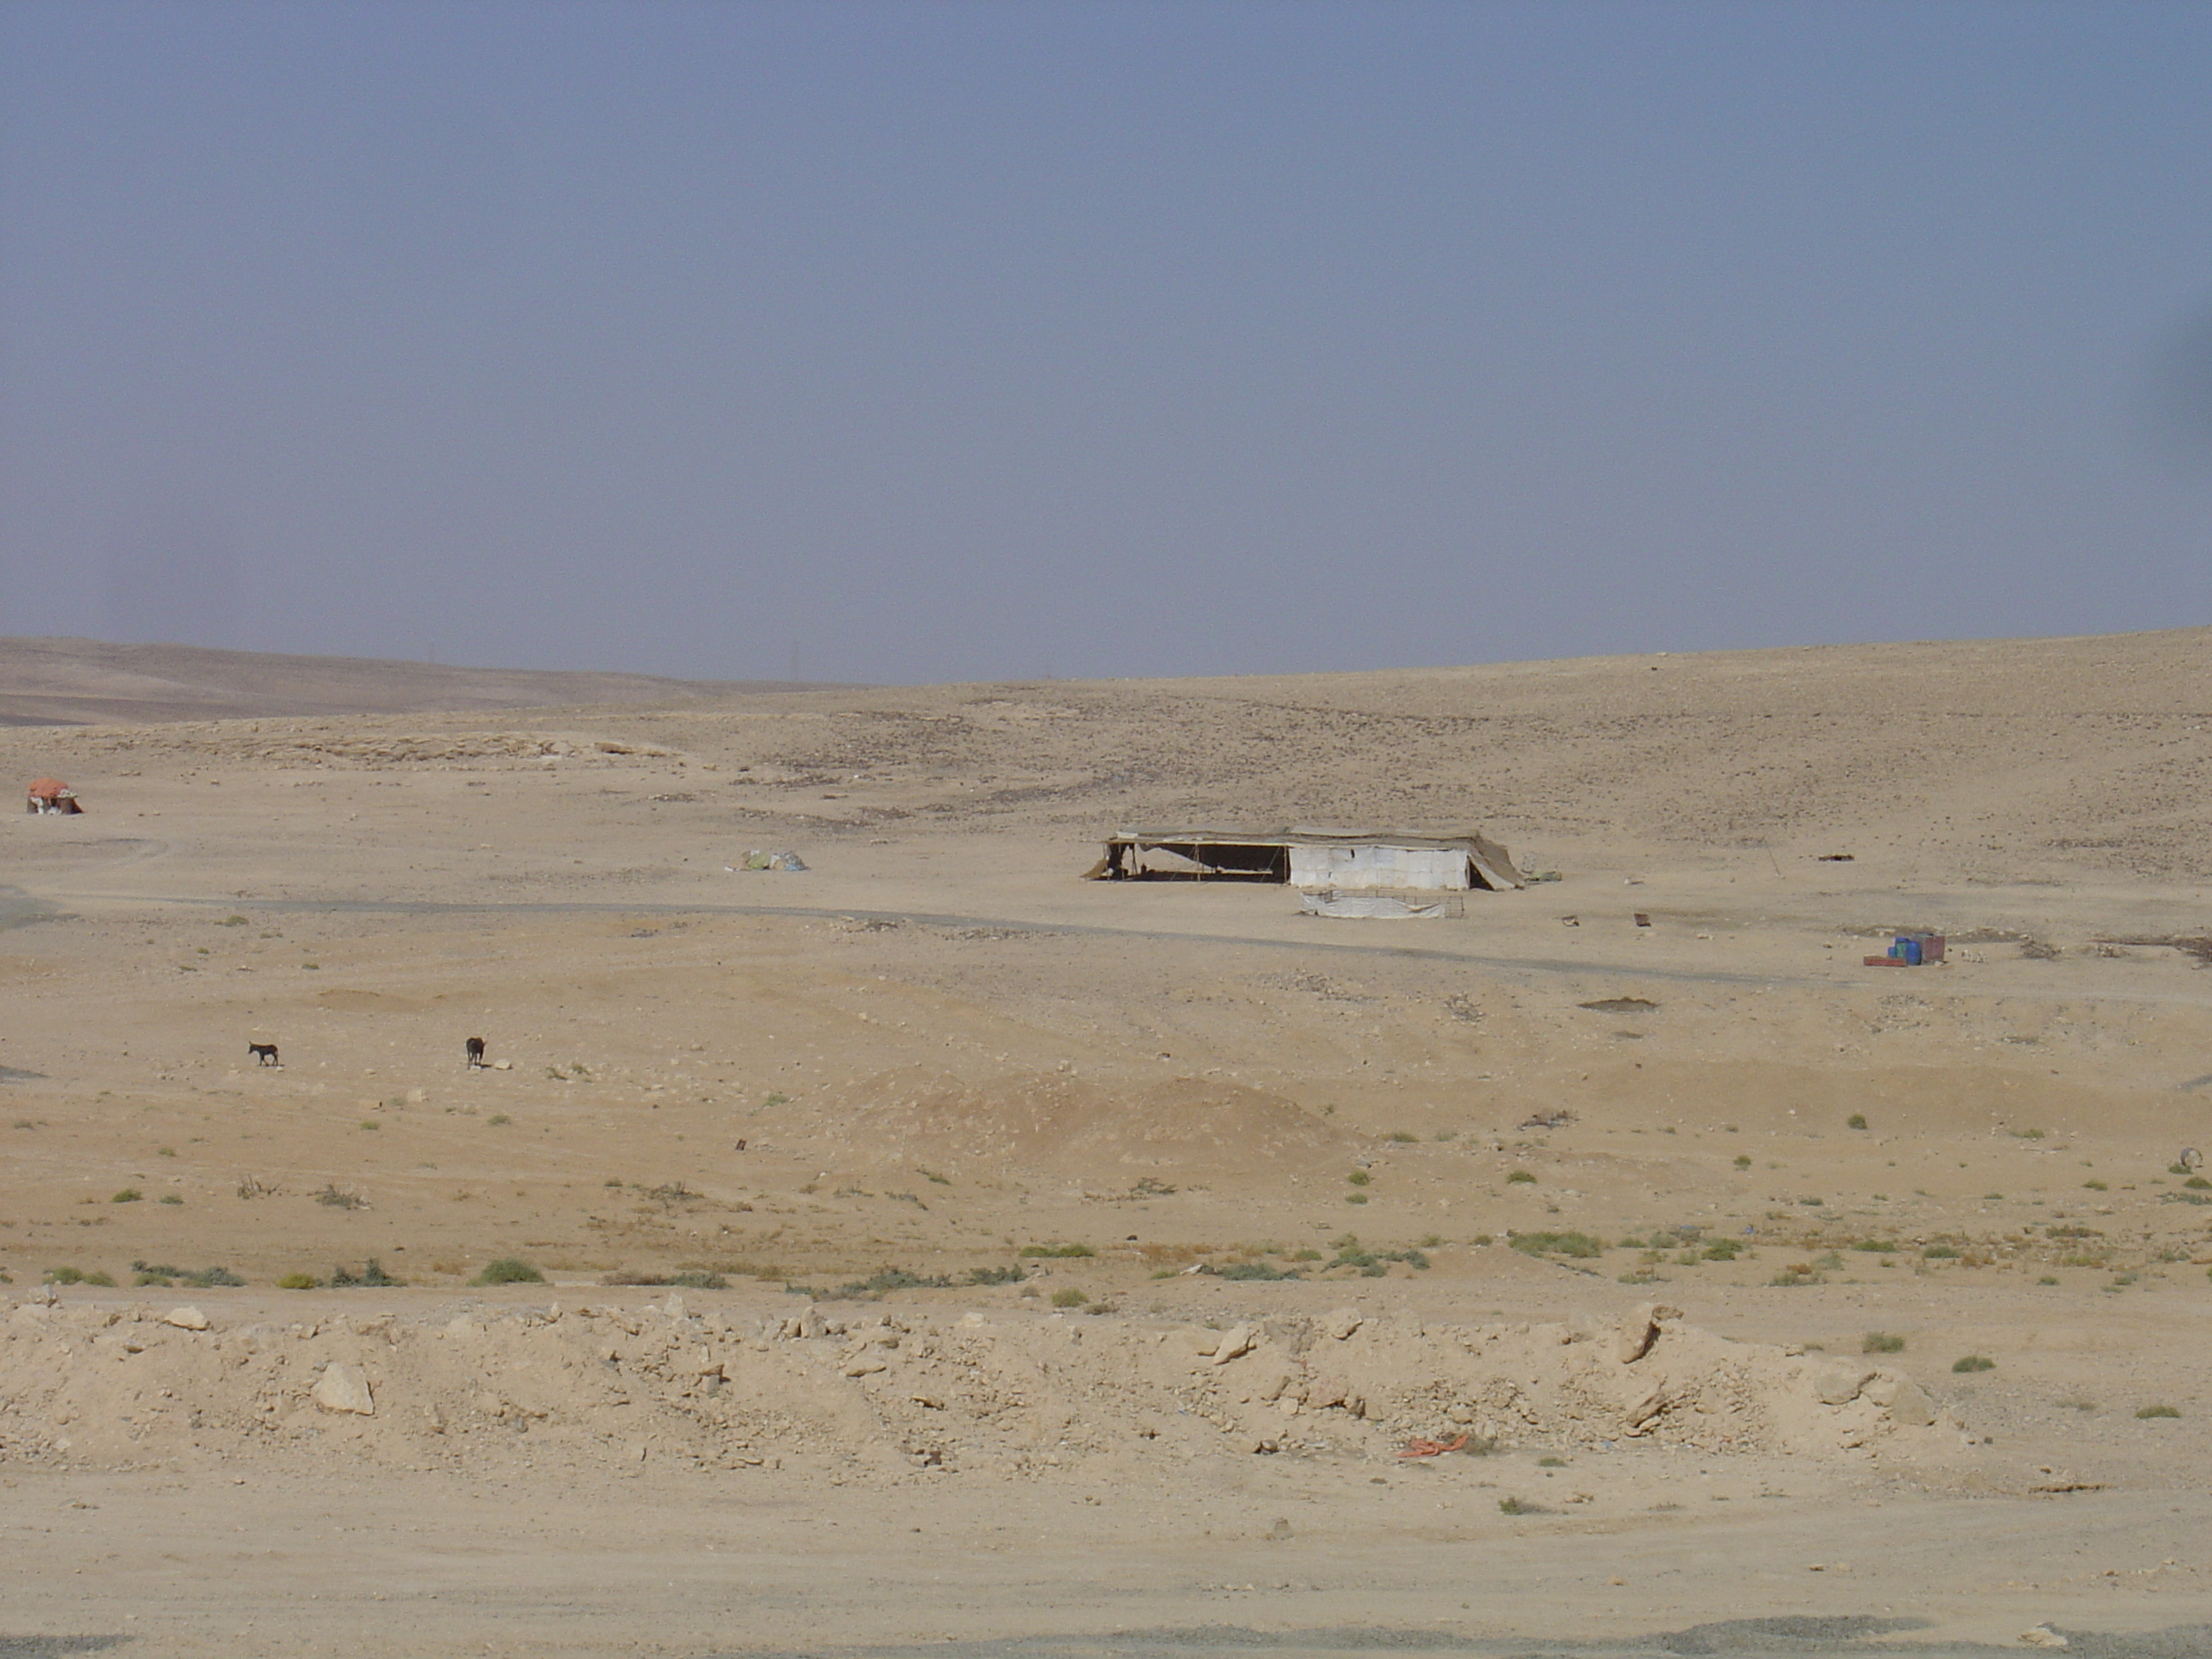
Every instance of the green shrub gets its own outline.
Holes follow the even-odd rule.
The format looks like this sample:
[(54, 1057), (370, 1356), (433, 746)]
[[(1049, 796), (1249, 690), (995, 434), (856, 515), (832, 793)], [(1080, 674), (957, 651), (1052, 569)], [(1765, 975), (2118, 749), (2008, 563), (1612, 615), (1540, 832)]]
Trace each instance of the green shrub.
[(630, 1270), (611, 1272), (603, 1276), (600, 1282), (605, 1285), (720, 1290), (727, 1288), (727, 1279), (720, 1273), (708, 1269), (691, 1268), (669, 1273), (660, 1273)]
[(113, 1278), (102, 1269), (86, 1272), (71, 1266), (64, 1266), (48, 1270), (44, 1276), (46, 1282), (52, 1284), (70, 1285), (77, 1284), (112, 1289), (117, 1284)]
[(1731, 1261), (1736, 1259), (1742, 1248), (1739, 1241), (1732, 1238), (1715, 1239), (1705, 1245), (1701, 1253), (1704, 1260), (1714, 1261)]
[(1735, 1168), (1740, 1170), (1751, 1169), (1753, 1161), (1748, 1154), (1740, 1154), (1732, 1160)]
[(499, 1258), (488, 1262), (471, 1283), (478, 1285), (490, 1285), (521, 1283), (544, 1283), (544, 1275), (534, 1267), (518, 1258)]
[(840, 1287), (837, 1295), (848, 1297), (879, 1295), (894, 1291), (926, 1288), (932, 1289), (951, 1287), (952, 1281), (947, 1277), (916, 1275), (895, 1266), (887, 1266), (865, 1279), (850, 1282)]
[(2166, 1404), (2151, 1404), (2138, 1408), (2135, 1414), (2138, 1419), (2179, 1419), (2181, 1414), (2177, 1408)]
[(1578, 1231), (1540, 1231), (1516, 1234), (1509, 1238), (1510, 1247), (1530, 1255), (1557, 1255), (1582, 1259), (1595, 1258), (1602, 1254), (1605, 1246), (1600, 1239)]
[(1088, 1303), (1089, 1298), (1083, 1291), (1072, 1287), (1066, 1287), (1054, 1291), (1050, 1298), (1053, 1307), (1063, 1309), (1080, 1307)]
[(1537, 1177), (1534, 1173), (1525, 1170), (1516, 1170), (1506, 1176), (1507, 1184), (1531, 1184), (1536, 1182)]
[(303, 1273), (295, 1272), (283, 1276), (276, 1282), (276, 1287), (289, 1290), (311, 1290), (319, 1288), (319, 1282), (312, 1275)]
[(1854, 1250), (1869, 1253), (1887, 1254), (1895, 1254), (1898, 1247), (1894, 1240), (1869, 1239), (1856, 1240), (1851, 1247)]
[(1906, 1346), (1905, 1336), (1876, 1331), (1867, 1333), (1863, 1340), (1862, 1352), (1867, 1353), (1892, 1353), (1903, 1352)]
[(1215, 1275), (1224, 1279), (1237, 1281), (1273, 1281), (1302, 1279), (1302, 1274), (1294, 1269), (1289, 1270), (1278, 1269), (1263, 1261), (1231, 1264), (1212, 1270)]
[(1966, 1355), (1956, 1360), (1951, 1367), (1952, 1372), (1959, 1374), (1975, 1373), (1987, 1371), (1996, 1368), (1996, 1362), (1985, 1357), (1978, 1355)]
[(1863, 1114), (1853, 1113), (1847, 1120), (1847, 1127), (1853, 1130), (1863, 1131), (1868, 1129), (1868, 1121)]
[(1429, 1258), (1419, 1249), (1369, 1251), (1360, 1246), (1355, 1237), (1347, 1235), (1338, 1242), (1338, 1255), (1328, 1264), (1330, 1267), (1348, 1267), (1358, 1268), (1364, 1277), (1384, 1277), (1389, 1263), (1395, 1261), (1405, 1263), (1419, 1270), (1426, 1270), (1431, 1265)]
[(2196, 1190), (2212, 1190), (2212, 1182), (2199, 1175), (2192, 1175), (2183, 1183), (2185, 1188)]
[(1948, 1244), (1937, 1243), (1924, 1248), (1922, 1254), (1924, 1260), (1960, 1260), (1961, 1253), (1957, 1248)]
[(1024, 1271), (1018, 1266), (983, 1267), (970, 1269), (967, 1282), (972, 1285), (996, 1285), (1023, 1282), (1026, 1276)]
[(125, 1188), (118, 1191), (112, 1195), (110, 1201), (116, 1204), (132, 1203), (142, 1201), (143, 1193), (134, 1188)]
[(1035, 1244), (1022, 1247), (1018, 1253), (1021, 1257), (1030, 1259), (1049, 1258), (1088, 1258), (1095, 1255), (1095, 1250), (1089, 1245), (1079, 1243), (1049, 1246)]
[(1368, 1170), (1362, 1169), (1355, 1169), (1346, 1176), (1347, 1182), (1355, 1186), (1364, 1187), (1370, 1183), (1372, 1177)]
[(487, 1125), (495, 1127), (505, 1126), (513, 1122), (510, 1115), (504, 1113), (495, 1113), (486, 1119)]
[(2092, 1179), (2082, 1183), (2084, 1189), (2101, 1192), (2109, 1190), (2108, 1184), (2102, 1180)]
[(392, 1277), (386, 1273), (377, 1258), (369, 1258), (362, 1274), (357, 1277), (342, 1266), (335, 1268), (329, 1282), (331, 1287), (394, 1287), (404, 1285), (405, 1281)]
[(134, 1261), (132, 1264), (136, 1285), (170, 1286), (179, 1282), (198, 1288), (242, 1285), (245, 1281), (223, 1267), (217, 1266), (197, 1271), (182, 1269), (173, 1265)]
[(1411, 1133), (1401, 1130), (1389, 1133), (1386, 1139), (1394, 1143), (1407, 1144), (1415, 1144), (1419, 1137)]
[(182, 1206), (185, 1201), (181, 1195), (174, 1193), (171, 1193), (163, 1195), (158, 1201), (164, 1206)]

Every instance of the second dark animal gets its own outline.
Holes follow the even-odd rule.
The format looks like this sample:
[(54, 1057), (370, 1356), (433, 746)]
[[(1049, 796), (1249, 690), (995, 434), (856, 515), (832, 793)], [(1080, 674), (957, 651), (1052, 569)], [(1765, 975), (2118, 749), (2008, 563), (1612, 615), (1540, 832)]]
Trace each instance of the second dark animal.
[(279, 1066), (280, 1063), (277, 1046), (274, 1044), (249, 1043), (249, 1051), (258, 1066)]
[(485, 1066), (486, 1041), (480, 1036), (470, 1036), (465, 1041), (466, 1064), (471, 1068), (481, 1068)]

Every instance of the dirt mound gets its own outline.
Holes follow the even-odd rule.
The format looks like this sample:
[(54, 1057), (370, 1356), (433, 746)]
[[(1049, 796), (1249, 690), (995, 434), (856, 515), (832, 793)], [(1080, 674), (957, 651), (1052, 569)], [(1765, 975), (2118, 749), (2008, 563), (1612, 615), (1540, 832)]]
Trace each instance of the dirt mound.
[(1057, 1073), (1031, 1073), (975, 1085), (923, 1066), (879, 1073), (844, 1091), (828, 1138), (858, 1152), (890, 1158), (921, 1156), (953, 1166), (999, 1171), (1036, 1168), (1133, 1181), (1150, 1176), (1219, 1178), (1262, 1171), (1271, 1176), (1344, 1157), (1346, 1138), (1283, 1096), (1233, 1083), (1180, 1078), (1132, 1091)]
[(1356, 1311), (1261, 1319), (1226, 1329), (1041, 1315), (944, 1315), (824, 1304), (763, 1319), (688, 1306), (675, 1294), (640, 1309), (489, 1309), (464, 1302), (405, 1318), (387, 1311), (252, 1322), (151, 1306), (18, 1305), (0, 1338), (0, 1461), (45, 1464), (228, 1463), (309, 1447), (403, 1465), (566, 1453), (580, 1462), (660, 1457), (728, 1468), (805, 1455), (879, 1479), (927, 1469), (991, 1471), (1009, 1476), (1275, 1451), (1376, 1459), (1413, 1437), (1469, 1436), (1468, 1447), (1588, 1446), (1638, 1437), (1713, 1452), (1782, 1452), (1828, 1459), (1903, 1437), (1924, 1452), (1937, 1414), (1914, 1383), (1876, 1367), (1823, 1364), (1636, 1314), (1619, 1332), (1543, 1323), (1437, 1328)]

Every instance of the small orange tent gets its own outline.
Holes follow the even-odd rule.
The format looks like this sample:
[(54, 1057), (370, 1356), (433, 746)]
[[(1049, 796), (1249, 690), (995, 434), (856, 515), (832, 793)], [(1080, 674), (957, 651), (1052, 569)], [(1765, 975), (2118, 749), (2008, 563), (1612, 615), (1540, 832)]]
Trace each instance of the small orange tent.
[(64, 781), (51, 777), (41, 777), (33, 781), (28, 787), (27, 813), (77, 813), (82, 811), (73, 792)]

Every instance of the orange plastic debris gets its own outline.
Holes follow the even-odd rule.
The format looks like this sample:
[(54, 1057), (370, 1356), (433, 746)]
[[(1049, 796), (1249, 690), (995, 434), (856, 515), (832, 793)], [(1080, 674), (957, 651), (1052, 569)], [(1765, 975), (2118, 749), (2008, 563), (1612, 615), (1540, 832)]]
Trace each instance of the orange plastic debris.
[(1469, 1436), (1464, 1432), (1449, 1442), (1419, 1437), (1409, 1440), (1397, 1455), (1401, 1460), (1432, 1457), (1445, 1453), (1464, 1450), (1468, 1443)]

